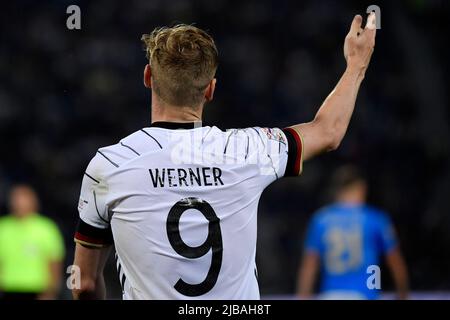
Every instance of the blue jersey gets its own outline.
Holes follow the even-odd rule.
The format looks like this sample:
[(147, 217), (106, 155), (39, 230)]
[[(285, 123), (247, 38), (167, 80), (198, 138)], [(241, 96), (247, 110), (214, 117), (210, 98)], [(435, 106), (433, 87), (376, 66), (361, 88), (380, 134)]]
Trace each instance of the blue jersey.
[(395, 234), (391, 221), (385, 213), (365, 205), (354, 205), (341, 203), (326, 207), (315, 214), (310, 224), (304, 249), (308, 252), (315, 252), (319, 254), (321, 262), (321, 282), (320, 289), (322, 293), (334, 291), (341, 291), (356, 292), (368, 299), (377, 299), (380, 291), (376, 289), (368, 289), (367, 280), (371, 274), (366, 269), (371, 265), (379, 265), (380, 257), (388, 253), (397, 245)]

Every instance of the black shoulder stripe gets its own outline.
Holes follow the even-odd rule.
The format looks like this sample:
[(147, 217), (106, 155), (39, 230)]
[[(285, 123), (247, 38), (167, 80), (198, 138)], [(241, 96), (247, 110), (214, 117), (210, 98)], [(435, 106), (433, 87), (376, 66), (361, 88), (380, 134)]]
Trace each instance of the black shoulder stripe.
[(120, 166), (114, 162), (110, 159), (104, 154), (100, 151), (98, 150), (97, 152), (100, 154), (107, 160), (116, 167), (118, 168)]
[(97, 214), (99, 218), (103, 221), (107, 223), (109, 223), (111, 222), (107, 220), (102, 217), (99, 212), (97, 204), (97, 200), (95, 190), (93, 190), (94, 202)]
[(223, 153), (225, 154), (227, 150), (230, 139), (232, 135), (236, 133), (236, 131), (232, 131), (234, 132), (231, 132), (227, 138)]
[(248, 134), (246, 132), (247, 137), (247, 141), (246, 150), (245, 159), (247, 159), (249, 151), (249, 145), (250, 143)]
[(156, 138), (155, 138), (143, 129), (141, 129), (142, 133), (143, 131), (144, 133), (155, 141), (162, 150), (162, 147), (160, 143), (158, 142)]
[(92, 180), (97, 183), (101, 183), (96, 179), (94, 178), (86, 172), (84, 174)]
[(253, 129), (257, 134), (263, 145), (265, 145), (264, 141), (260, 134), (260, 133), (256, 128), (252, 127), (250, 128)]
[(270, 154), (267, 154), (268, 157), (271, 163), (271, 166), (274, 172), (276, 178), (278, 181), (279, 177), (277, 171), (274, 165), (272, 157), (271, 158)]
[(210, 127), (206, 133), (202, 138), (202, 144), (203, 144), (206, 137), (210, 132), (211, 131), (213, 127)]
[(128, 145), (127, 145), (122, 142), (120, 142), (120, 145), (126, 148), (127, 148), (137, 155), (140, 156), (140, 154), (135, 150)]

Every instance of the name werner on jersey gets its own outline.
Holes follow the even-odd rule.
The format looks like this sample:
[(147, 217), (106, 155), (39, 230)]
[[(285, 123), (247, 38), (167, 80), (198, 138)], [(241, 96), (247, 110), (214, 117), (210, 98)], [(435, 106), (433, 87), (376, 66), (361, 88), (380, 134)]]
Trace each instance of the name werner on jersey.
[(197, 167), (195, 168), (155, 168), (149, 169), (150, 178), (152, 183), (155, 188), (176, 187), (181, 187), (202, 186), (207, 187), (212, 186), (225, 185), (224, 184), (221, 178), (222, 172), (220, 168), (214, 167)]

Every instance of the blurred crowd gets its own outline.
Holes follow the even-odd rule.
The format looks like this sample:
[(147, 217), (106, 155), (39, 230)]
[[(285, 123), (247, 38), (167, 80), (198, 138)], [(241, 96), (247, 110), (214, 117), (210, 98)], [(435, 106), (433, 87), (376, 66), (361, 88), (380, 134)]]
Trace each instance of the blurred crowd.
[[(220, 61), (215, 99), (206, 109), (205, 121), (223, 128), (254, 126), (282, 127), (310, 120), (345, 68), (342, 45), (354, 13), (365, 13), (366, 6), (357, 1), (311, 1), (275, 0), (227, 1), (139, 0), (119, 1), (20, 0), (2, 3), (0, 23), (0, 129), (0, 214), (8, 214), (7, 195), (11, 186), (17, 183), (28, 183), (35, 187), (41, 199), (41, 211), (56, 221), (64, 235), (67, 251), (65, 266), (73, 259), (73, 236), (77, 215), (76, 209), (82, 175), (89, 161), (99, 147), (115, 143), (124, 136), (150, 123), (150, 95), (141, 82), (146, 59), (139, 37), (158, 26), (180, 23), (193, 23), (208, 30), (216, 40), (219, 49)], [(449, 100), (447, 88), (449, 80), (447, 36), (450, 30), (445, 21), (450, 13), (448, 2), (442, 0), (378, 2), (381, 9), (381, 28), (377, 35), (377, 47), (357, 102), (357, 108), (347, 135), (339, 151), (305, 164), (302, 178), (278, 181), (266, 191), (260, 205), (258, 258), (261, 294), (265, 295), (295, 293), (296, 274), (307, 222), (315, 210), (327, 202), (327, 184), (330, 174), (342, 163), (357, 164), (369, 179), (369, 202), (386, 210), (395, 224), (409, 270), (412, 290), (450, 291), (450, 229)], [(75, 3), (81, 7), (81, 30), (67, 30), (66, 25), (66, 7)], [(109, 284), (116, 282), (114, 267), (109, 266)], [(387, 277), (385, 287), (392, 288), (392, 281)]]

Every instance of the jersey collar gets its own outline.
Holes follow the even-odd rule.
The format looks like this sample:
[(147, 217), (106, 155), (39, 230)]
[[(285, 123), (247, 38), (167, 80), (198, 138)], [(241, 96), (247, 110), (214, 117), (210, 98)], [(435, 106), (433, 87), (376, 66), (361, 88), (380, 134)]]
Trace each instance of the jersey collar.
[(202, 127), (202, 122), (169, 122), (159, 121), (157, 122), (153, 122), (150, 127), (156, 127), (168, 129), (191, 129), (195, 128)]

